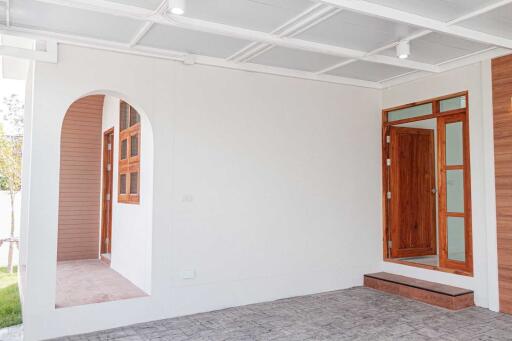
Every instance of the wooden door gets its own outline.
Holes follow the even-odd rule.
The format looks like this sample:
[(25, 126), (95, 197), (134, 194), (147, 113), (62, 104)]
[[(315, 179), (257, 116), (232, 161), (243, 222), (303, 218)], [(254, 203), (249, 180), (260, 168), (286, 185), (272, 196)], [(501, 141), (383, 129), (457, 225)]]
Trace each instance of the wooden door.
[(112, 224), (112, 208), (113, 186), (113, 154), (114, 132), (113, 128), (112, 128), (104, 132), (103, 155), (103, 175), (102, 208), (102, 223), (101, 254), (111, 254)]
[(390, 242), (389, 248), (391, 252), (391, 257), (410, 257), (430, 255), (436, 255), (436, 204), (435, 151), (434, 130), (430, 129), (407, 128), (403, 127), (390, 127), (390, 134), (390, 184), (390, 192), (389, 194), (391, 219)]

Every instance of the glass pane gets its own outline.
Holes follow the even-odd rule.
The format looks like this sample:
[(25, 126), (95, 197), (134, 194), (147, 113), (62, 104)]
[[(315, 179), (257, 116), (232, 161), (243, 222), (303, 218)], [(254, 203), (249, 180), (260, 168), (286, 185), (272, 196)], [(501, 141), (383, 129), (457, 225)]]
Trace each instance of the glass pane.
[(432, 107), (432, 103), (427, 103), (425, 104), (419, 105), (412, 107), (397, 110), (388, 112), (388, 121), (395, 121), (410, 118), (426, 115), (432, 114), (433, 110)]
[(137, 194), (138, 192), (138, 173), (134, 172), (135, 173), (130, 173), (130, 194)]
[(464, 218), (460, 217), (448, 217), (447, 223), (448, 255), (448, 259), (465, 262), (465, 235)]
[(446, 165), (463, 165), (463, 122), (455, 122), (453, 123), (446, 124)]
[(121, 101), (120, 106), (120, 129), (121, 131), (127, 129), (128, 127), (129, 110), (130, 106), (126, 103), (127, 102)]
[(448, 212), (457, 213), (464, 213), (464, 179), (463, 170), (447, 170), (446, 177), (447, 209)]
[(138, 154), (138, 135), (133, 135), (129, 138), (131, 138), (130, 145), (130, 156), (133, 157), (137, 156)]
[(128, 150), (127, 143), (127, 139), (123, 139), (121, 143), (121, 160), (123, 160), (127, 159), (127, 148)]
[(447, 111), (459, 109), (466, 108), (466, 96), (462, 96), (458, 97), (447, 99), (440, 101), (440, 112), (445, 112)]
[(121, 174), (120, 177), (120, 184), (119, 182), (120, 190), (120, 194), (126, 194), (126, 180), (127, 182), (126, 174)]
[(140, 116), (136, 110), (132, 107), (130, 107), (130, 126), (132, 126), (140, 122)]

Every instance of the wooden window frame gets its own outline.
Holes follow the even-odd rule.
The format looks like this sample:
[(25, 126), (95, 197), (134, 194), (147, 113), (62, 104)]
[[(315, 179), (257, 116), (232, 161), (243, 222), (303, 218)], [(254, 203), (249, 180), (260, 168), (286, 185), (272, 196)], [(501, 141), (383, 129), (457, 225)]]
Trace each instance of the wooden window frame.
[[(469, 96), (468, 91), (443, 96), (386, 109), (382, 111), (382, 171), (383, 189), (382, 193), (383, 203), (383, 255), (384, 261), (468, 276), (473, 276), (472, 228), (471, 195), (470, 151), (469, 124)], [(389, 168), (387, 164), (390, 151), (387, 140), (389, 133), (389, 127), (406, 123), (420, 121), (437, 118), (438, 144), (437, 170), (438, 178), (438, 197), (439, 265), (426, 265), (390, 257), (390, 252), (388, 245), (390, 234), (389, 228), (391, 215), (389, 202), (387, 196), (390, 186)], [(447, 216), (464, 217), (465, 237), (465, 262), (447, 259)], [(455, 213), (447, 212), (446, 205), (446, 171), (450, 169), (462, 169), (464, 174), (464, 213)], [(463, 122), (463, 165), (453, 166), (446, 166), (445, 153), (446, 144), (445, 133), (445, 124), (455, 122)], [(388, 113), (395, 110), (404, 109), (427, 103), (432, 103), (433, 113), (394, 121), (388, 121)], [(465, 108), (458, 109), (442, 112), (440, 110), (440, 101), (465, 96), (466, 104)]]
[[(141, 125), (140, 121), (132, 126), (128, 126), (129, 127), (121, 131), (121, 108), (123, 104), (127, 105), (129, 109), (128, 114), (128, 125), (130, 124), (130, 115), (132, 110), (134, 110), (138, 113), (134, 108), (125, 102), (121, 101), (120, 112), (119, 152), (118, 183), (118, 202), (128, 204), (140, 204), (140, 182), (141, 178), (140, 169), (141, 141)], [(131, 187), (131, 173), (138, 173), (137, 182), (137, 193), (135, 194), (130, 193)], [(131, 156), (131, 136), (138, 135), (137, 142), (137, 148), (138, 152), (136, 156)], [(126, 139), (127, 142), (126, 159), (121, 159), (122, 151), (122, 142)], [(125, 193), (121, 193), (121, 176), (126, 175), (125, 189)]]

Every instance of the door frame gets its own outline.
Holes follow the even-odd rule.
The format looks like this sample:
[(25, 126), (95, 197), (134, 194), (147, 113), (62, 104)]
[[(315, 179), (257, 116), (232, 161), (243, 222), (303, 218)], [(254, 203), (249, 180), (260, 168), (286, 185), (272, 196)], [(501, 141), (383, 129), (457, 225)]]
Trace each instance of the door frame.
[[(113, 172), (114, 158), (114, 129), (113, 127), (103, 132), (103, 153), (102, 176), (103, 179), (102, 184), (102, 215), (101, 224), (100, 255), (102, 254), (111, 253), (112, 237), (112, 213), (113, 191), (113, 178), (114, 170)], [(110, 155), (111, 164), (109, 169), (108, 159), (107, 155)], [(110, 141), (107, 140), (111, 137)], [(110, 142), (110, 148), (108, 147)], [(106, 241), (108, 237), (108, 243)]]
[[(473, 275), (472, 233), (471, 214), (471, 187), (469, 131), (469, 95), (468, 91), (464, 91), (443, 96), (386, 109), (382, 110), (382, 135), (381, 137), (382, 155), (381, 165), (382, 169), (382, 198), (383, 220), (383, 237), (382, 241), (383, 249), (383, 261), (389, 262), (445, 272), (472, 277)], [(453, 263), (453, 261), (441, 263), (437, 266), (417, 263), (391, 257), (388, 245), (388, 240), (390, 240), (391, 215), (388, 194), (390, 190), (390, 179), (387, 162), (390, 157), (390, 150), (388, 141), (389, 131), (391, 126), (412, 122), (427, 120), (428, 119), (446, 117), (457, 115), (462, 115), (464, 119), (463, 139), (464, 143), (464, 183), (465, 213), (467, 217), (465, 224), (465, 230), (466, 262), (463, 266)], [(388, 120), (388, 114), (393, 111), (409, 108), (429, 103), (433, 104), (431, 112), (408, 118), (391, 121)], [(465, 108), (443, 111), (441, 111), (441, 101), (458, 97), (465, 97)], [(445, 147), (440, 140), (438, 135), (438, 150)], [(444, 238), (440, 229), (438, 233), (439, 239)], [(441, 174), (439, 168), (437, 174), (439, 179)], [(439, 240), (439, 247), (443, 246)], [(439, 252), (440, 256), (442, 251), (440, 248)]]

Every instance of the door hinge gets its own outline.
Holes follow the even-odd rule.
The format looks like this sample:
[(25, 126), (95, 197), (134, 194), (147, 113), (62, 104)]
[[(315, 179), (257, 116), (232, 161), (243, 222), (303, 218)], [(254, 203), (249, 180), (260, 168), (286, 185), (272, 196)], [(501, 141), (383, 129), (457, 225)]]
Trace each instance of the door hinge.
[(389, 190), (386, 195), (387, 197), (387, 199), (391, 199), (391, 193)]
[(107, 171), (109, 171), (110, 172), (112, 167), (111, 164), (107, 164)]
[(109, 201), (111, 200), (111, 196), (110, 193), (107, 193), (106, 196), (106, 200)]
[(112, 150), (112, 145), (110, 142), (107, 146), (107, 150)]
[(386, 161), (387, 166), (391, 166), (391, 159), (388, 158)]
[(391, 141), (391, 139), (389, 135), (387, 136), (386, 137), (386, 143), (390, 143)]
[(388, 243), (388, 248), (391, 249), (392, 249), (392, 240), (388, 240), (387, 245)]

